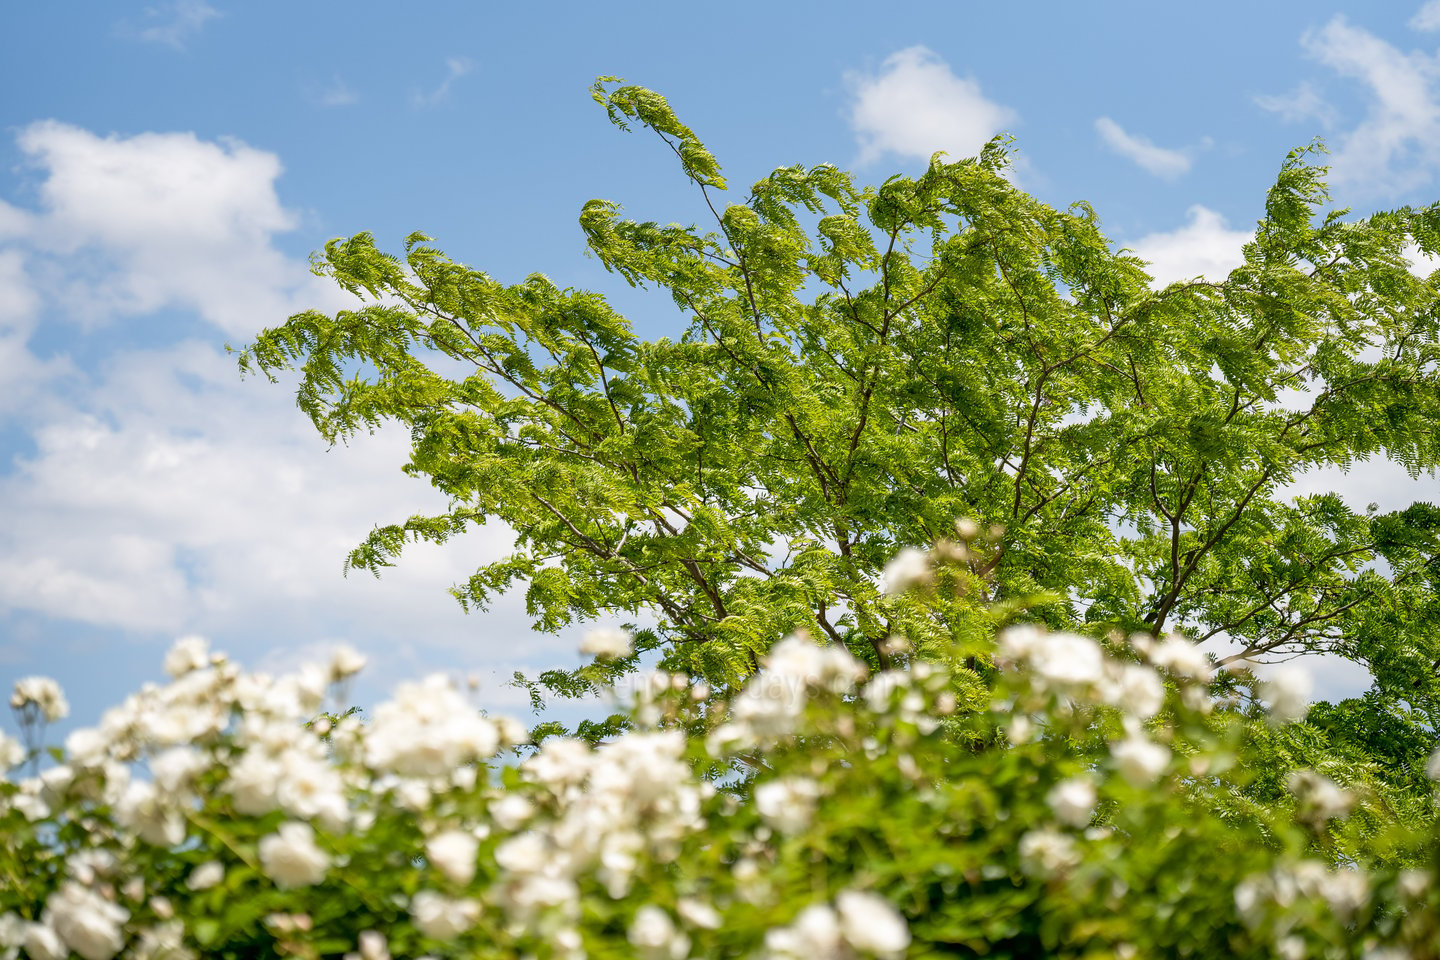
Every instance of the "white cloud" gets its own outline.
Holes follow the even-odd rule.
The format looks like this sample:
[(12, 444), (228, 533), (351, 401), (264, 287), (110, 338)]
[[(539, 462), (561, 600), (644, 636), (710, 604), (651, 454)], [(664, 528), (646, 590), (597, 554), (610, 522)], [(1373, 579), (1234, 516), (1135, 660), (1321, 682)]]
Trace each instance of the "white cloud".
[[(19, 136), (20, 150), (47, 175), (38, 192), (41, 206), (24, 235), (36, 253), (35, 281), (62, 303), (70, 316), (92, 323), (174, 307), (189, 308), (226, 334), (245, 337), (305, 306), (336, 306), (338, 291), (274, 248), (270, 238), (295, 226), (294, 216), (281, 206), (273, 184), (282, 171), (277, 156), (234, 141), (207, 143), (190, 134), (174, 133), (103, 138), (76, 127), (48, 121), (27, 126)], [(86, 273), (76, 272), (80, 263), (89, 264)]]
[(1413, 30), (1426, 32), (1440, 29), (1440, 0), (1427, 0), (1411, 18), (1407, 25)]
[(321, 90), (315, 98), (317, 104), (324, 107), (333, 107), (348, 106), (357, 103), (359, 98), (355, 93), (337, 74), (328, 86)]
[(29, 278), (24, 253), (17, 249), (0, 247), (0, 385), (0, 423), (23, 411), (33, 410), (44, 402), (46, 390), (62, 378), (73, 375), (73, 367), (62, 357), (42, 360), (30, 352), (28, 342), (35, 328), (41, 303), (40, 297)]
[(446, 75), (443, 81), (433, 90), (427, 93), (417, 92), (412, 95), (412, 101), (415, 106), (423, 107), (436, 105), (447, 98), (455, 81), (471, 72), (474, 67), (473, 62), (467, 58), (459, 57), (451, 57), (446, 60)]
[(852, 97), (850, 122), (860, 144), (859, 165), (874, 163), (887, 153), (906, 158), (928, 160), (933, 153), (945, 150), (953, 161), (977, 154), (987, 141), (1019, 119), (1015, 111), (986, 99), (975, 79), (957, 77), (946, 63), (924, 46), (913, 46), (888, 56), (877, 75), (851, 71), (845, 75)]
[(180, 49), (184, 48), (186, 41), (199, 33), (208, 21), (222, 16), (218, 10), (201, 0), (175, 0), (167, 5), (145, 8), (145, 21), (151, 25), (136, 29), (135, 36), (142, 41), (164, 44)]
[(1157, 147), (1146, 137), (1128, 133), (1109, 117), (1100, 117), (1095, 122), (1095, 128), (1107, 145), (1116, 153), (1131, 160), (1147, 172), (1163, 179), (1172, 180), (1188, 172), (1191, 166), (1191, 159), (1187, 151)]
[(1202, 276), (1211, 280), (1221, 280), (1244, 261), (1242, 247), (1253, 239), (1253, 232), (1229, 229), (1224, 218), (1217, 212), (1200, 205), (1194, 205), (1188, 209), (1188, 224), (1173, 231), (1148, 234), (1131, 244), (1135, 253), (1150, 264), (1149, 271), (1158, 286)]
[(1253, 97), (1254, 102), (1263, 109), (1278, 114), (1285, 123), (1300, 123), (1314, 119), (1327, 129), (1335, 122), (1335, 111), (1321, 96), (1310, 82), (1301, 82), (1291, 93), (1274, 95), (1257, 95)]
[[(303, 306), (331, 310), (355, 302), (276, 249), (275, 239), (297, 222), (275, 194), (278, 158), (237, 142), (209, 143), (188, 134), (147, 134), (122, 140), (48, 122), (22, 131), (20, 145), (38, 174), (32, 211), (0, 206), (0, 413), (12, 403), (15, 385), (29, 383), (33, 403), (10, 410), (34, 447), (0, 471), (0, 621), (40, 617), (122, 633), (152, 643), (196, 631), (251, 662), (303, 643), (344, 639), (376, 656), (379, 680), (434, 667), (437, 657), (452, 667), (508, 672), (572, 651), (575, 640), (532, 637), (520, 595), (503, 598), (490, 615), (465, 616), (445, 590), (509, 548), (512, 533), (498, 524), (441, 547), (418, 545), (378, 582), (365, 574), (341, 577), (342, 560), (376, 523), (446, 509), (441, 494), (400, 472), (410, 447), (407, 430), (385, 429), (330, 451), (293, 404), (293, 390), (255, 378), (243, 381), (217, 342), (224, 334), (242, 342)], [(39, 324), (69, 324), (77, 341), (103, 324), (130, 340), (79, 371), (62, 357), (41, 361), (28, 342)], [(144, 348), (126, 335), (163, 308), (192, 318), (181, 336)], [(77, 324), (69, 309), (80, 302), (90, 314)], [(66, 376), (65, 390), (39, 388)]]
[[(1336, 140), (1330, 165), (1332, 183), (1368, 195), (1394, 195), (1431, 183), (1433, 167), (1440, 162), (1440, 102), (1436, 99), (1435, 82), (1440, 75), (1440, 58), (1417, 52), (1407, 54), (1362, 28), (1353, 26), (1342, 16), (1336, 16), (1320, 29), (1307, 31), (1300, 40), (1308, 55), (1337, 73), (1360, 83), (1368, 96), (1365, 116)], [(1274, 98), (1257, 98), (1257, 103), (1292, 119), (1332, 118), (1333, 108), (1303, 86), (1296, 94)], [(1431, 4), (1416, 15), (1419, 22), (1430, 23)]]

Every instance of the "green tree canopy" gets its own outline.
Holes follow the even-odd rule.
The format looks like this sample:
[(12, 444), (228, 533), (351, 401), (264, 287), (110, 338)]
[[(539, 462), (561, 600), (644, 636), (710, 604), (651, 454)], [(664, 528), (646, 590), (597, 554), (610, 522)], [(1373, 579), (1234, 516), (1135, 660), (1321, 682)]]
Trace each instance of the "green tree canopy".
[[(414, 540), (442, 541), (495, 518), (515, 530), (515, 550), (454, 588), (462, 603), (480, 605), (522, 581), (538, 627), (549, 630), (603, 614), (655, 617), (639, 648), (662, 650), (664, 665), (731, 688), (782, 635), (803, 628), (884, 667), (900, 632), (924, 649), (1020, 603), (1053, 627), (1188, 634), (1237, 659), (1331, 650), (1368, 664), (1388, 704), (1433, 737), (1436, 721), (1438, 508), (1420, 503), (1394, 514), (1355, 510), (1336, 495), (1290, 496), (1286, 486), (1307, 471), (1388, 457), (1417, 475), (1440, 464), (1436, 280), (1414, 276), (1406, 250), (1440, 253), (1440, 207), (1406, 208), (1350, 220), (1329, 202), (1314, 146), (1286, 156), (1242, 264), (1222, 281), (1193, 280), (1156, 288), (1140, 259), (1112, 245), (1088, 204), (1057, 211), (1014, 186), (1000, 140), (972, 159), (934, 158), (923, 174), (865, 187), (834, 165), (780, 167), (730, 203), (719, 163), (657, 93), (604, 78), (592, 91), (617, 126), (649, 129), (673, 152), (711, 218), (704, 227), (632, 221), (610, 200), (589, 201), (579, 217), (590, 252), (633, 286), (666, 291), (685, 319), (674, 335), (646, 341), (596, 293), (560, 287), (540, 274), (511, 286), (449, 258), (418, 232), (392, 257), (368, 233), (329, 242), (315, 269), (370, 302), (334, 316), (309, 310), (262, 334), (241, 356), (242, 369), (299, 369), (298, 403), (331, 442), (394, 419), (413, 431), (408, 473), (426, 477), (451, 499), (448, 511), (379, 527), (349, 556), (349, 566), (378, 572)], [(881, 571), (899, 549), (947, 540), (967, 565), (959, 601), (886, 593)], [(957, 517), (978, 523), (979, 535), (954, 540)], [(583, 681), (553, 673), (554, 686)]]

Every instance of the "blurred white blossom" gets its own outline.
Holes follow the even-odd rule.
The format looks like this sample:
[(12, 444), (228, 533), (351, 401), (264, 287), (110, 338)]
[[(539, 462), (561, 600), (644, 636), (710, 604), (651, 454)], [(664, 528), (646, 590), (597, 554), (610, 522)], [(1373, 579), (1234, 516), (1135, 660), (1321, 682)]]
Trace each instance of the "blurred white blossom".
[(33, 706), (49, 722), (55, 722), (67, 716), (69, 712), (69, 705), (58, 683), (51, 678), (39, 676), (32, 676), (19, 679), (15, 682), (10, 702), (12, 708), (20, 711)]
[(895, 957), (901, 955), (910, 944), (911, 934), (903, 916), (886, 900), (872, 892), (848, 890), (842, 892), (836, 897), (835, 904), (842, 936), (854, 949), (880, 957)]
[(449, 898), (433, 891), (423, 890), (416, 893), (410, 900), (410, 913), (416, 928), (425, 936), (442, 941), (452, 940), (476, 924), (481, 912), (480, 904), (473, 899), (461, 898)]
[(469, 883), (476, 873), (479, 841), (471, 832), (451, 828), (432, 837), (425, 844), (426, 858), (431, 864), (453, 882), (461, 885)]
[(1297, 664), (1287, 663), (1275, 668), (1263, 686), (1264, 695), (1269, 702), (1271, 721), (1282, 724), (1304, 719), (1308, 712), (1310, 698), (1313, 688), (1313, 679), (1309, 671)]
[(265, 836), (259, 843), (259, 857), (265, 873), (282, 889), (318, 884), (324, 878), (330, 866), (330, 858), (316, 843), (313, 829), (307, 823), (291, 821), (280, 825), (276, 833)]
[(1171, 752), (1167, 747), (1153, 742), (1142, 734), (1135, 733), (1111, 746), (1111, 755), (1119, 772), (1132, 786), (1141, 787), (1153, 784), (1165, 770), (1171, 758)]
[(904, 547), (893, 556), (884, 567), (881, 574), (881, 593), (888, 595), (894, 595), (903, 592), (916, 584), (927, 582), (932, 576), (929, 554), (925, 551), (912, 547)]
[(1094, 786), (1088, 779), (1072, 778), (1058, 784), (1047, 794), (1047, 803), (1061, 822), (1072, 827), (1084, 827), (1091, 821), (1098, 795)]
[(580, 646), (580, 652), (604, 658), (622, 658), (633, 654), (633, 639), (628, 631), (618, 628), (601, 628), (587, 631), (583, 636)]

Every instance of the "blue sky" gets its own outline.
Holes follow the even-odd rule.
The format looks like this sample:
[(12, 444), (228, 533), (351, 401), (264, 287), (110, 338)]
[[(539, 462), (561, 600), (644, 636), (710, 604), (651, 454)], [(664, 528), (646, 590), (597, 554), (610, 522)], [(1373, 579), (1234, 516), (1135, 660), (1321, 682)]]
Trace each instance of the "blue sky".
[[(343, 639), (377, 662), (355, 699), (373, 702), (392, 679), (437, 669), (480, 676), (484, 704), (519, 709), (519, 697), (500, 682), (514, 670), (575, 663), (577, 635), (531, 635), (518, 595), (466, 617), (444, 589), (507, 546), (504, 530), (486, 530), (443, 548), (418, 548), (381, 580), (340, 574), (344, 555), (372, 526), (442, 505), (433, 490), (400, 474), (407, 438), (391, 430), (328, 452), (282, 387), (239, 377), (224, 350), (299, 309), (343, 307), (344, 296), (307, 273), (305, 257), (329, 238), (369, 229), (389, 248), (418, 228), (455, 257), (509, 282), (533, 272), (610, 294), (646, 336), (672, 332), (680, 320), (666, 297), (637, 297), (586, 258), (576, 218), (584, 200), (604, 196), (644, 219), (692, 221), (696, 202), (657, 142), (614, 130), (586, 93), (597, 74), (616, 74), (661, 91), (720, 158), (732, 183), (748, 184), (781, 164), (835, 162), (872, 179), (919, 170), (934, 149), (968, 156), (997, 131), (1016, 137), (1019, 183), (1053, 205), (1090, 200), (1113, 240), (1146, 255), (1160, 279), (1223, 273), (1234, 263), (1286, 151), (1323, 135), (1331, 147), (1336, 200), (1361, 212), (1440, 197), (1440, 3), (971, 3), (491, 4), (444, 2), (412, 5), (156, 0), (152, 3), (9, 4), (0, 15), (0, 683), (35, 672), (57, 677), (69, 692), (77, 722), (88, 722), (144, 680), (160, 678), (159, 660), (174, 637), (198, 632), (251, 665), (280, 669)], [(1305, 483), (1388, 504), (1436, 496), (1435, 482), (1377, 464)], [(1322, 693), (1354, 689), (1358, 678), (1336, 665), (1320, 665)]]

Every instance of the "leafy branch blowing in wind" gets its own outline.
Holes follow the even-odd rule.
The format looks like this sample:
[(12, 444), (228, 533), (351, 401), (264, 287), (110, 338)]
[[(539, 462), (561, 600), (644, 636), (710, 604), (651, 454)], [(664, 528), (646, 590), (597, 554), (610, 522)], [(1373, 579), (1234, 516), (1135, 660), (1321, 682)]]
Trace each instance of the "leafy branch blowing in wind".
[[(1329, 650), (1368, 663), (1381, 686), (1428, 705), (1435, 691), (1438, 509), (1422, 503), (1396, 513), (1356, 512), (1335, 495), (1287, 496), (1285, 487), (1306, 471), (1383, 456), (1418, 474), (1440, 463), (1436, 284), (1412, 274), (1406, 250), (1440, 251), (1440, 209), (1401, 209), (1351, 221), (1327, 211), (1323, 171), (1304, 149), (1287, 156), (1242, 264), (1221, 282), (1194, 280), (1155, 290), (1140, 260), (1111, 248), (1088, 204), (1059, 212), (1014, 187), (999, 140), (970, 160), (935, 158), (923, 174), (864, 188), (832, 165), (781, 167), (728, 206), (719, 164), (658, 94), (603, 77), (592, 92), (616, 125), (648, 128), (673, 150), (713, 224), (704, 228), (624, 220), (614, 202), (590, 200), (579, 219), (591, 252), (633, 286), (667, 290), (687, 321), (678, 337), (645, 341), (595, 293), (560, 288), (539, 274), (511, 287), (450, 259), (416, 233), (400, 259), (380, 252), (369, 233), (328, 243), (316, 269), (371, 303), (330, 316), (311, 310), (263, 333), (241, 357), (242, 368), (301, 369), (298, 403), (331, 442), (391, 419), (407, 424), (415, 440), (407, 472), (426, 476), (452, 499), (447, 512), (377, 528), (348, 562), (376, 572), (413, 540), (443, 541), (493, 517), (515, 530), (515, 551), (455, 588), (461, 602), (481, 605), (521, 580), (538, 626), (548, 630), (605, 613), (656, 617), (641, 646), (662, 647), (667, 667), (733, 685), (781, 635), (803, 628), (884, 667), (896, 632), (921, 646), (948, 641), (970, 612), (1021, 603), (1054, 627), (1081, 625), (1230, 641), (1231, 659)], [(969, 544), (967, 593), (955, 602), (886, 594), (879, 573), (897, 550), (945, 539), (961, 516), (1004, 536)], [(451, 378), (455, 360), (475, 372)]]

